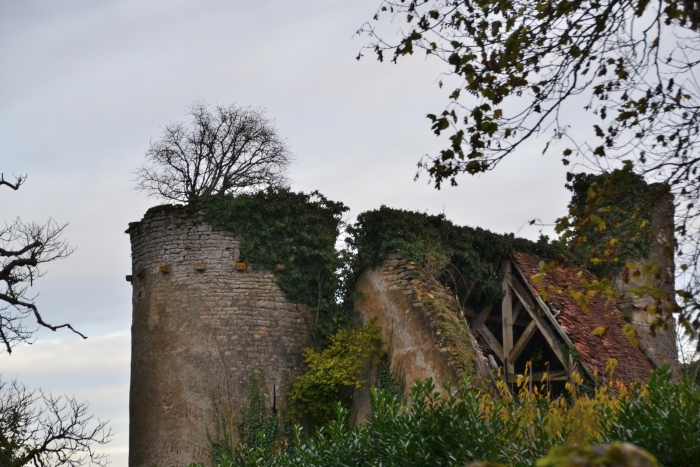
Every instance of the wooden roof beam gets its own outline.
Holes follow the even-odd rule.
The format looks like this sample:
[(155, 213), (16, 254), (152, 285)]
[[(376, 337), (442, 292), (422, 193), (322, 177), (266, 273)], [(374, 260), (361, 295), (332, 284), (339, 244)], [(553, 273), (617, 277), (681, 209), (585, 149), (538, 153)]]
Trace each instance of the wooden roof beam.
[(523, 332), (523, 333), (517, 342), (513, 347), (509, 355), (509, 361), (514, 362), (520, 355), (526, 346), (532, 338), (537, 330), (537, 326), (536, 321), (532, 320)]
[[(533, 289), (526, 276), (515, 261), (511, 261), (513, 265), (522, 278), (524, 278), (528, 288), (540, 307), (548, 318), (548, 319), (552, 324), (554, 328), (570, 348), (575, 349), (574, 343), (570, 338), (563, 330), (547, 305), (537, 293)], [(597, 378), (595, 374), (585, 362), (581, 360), (581, 364), (586, 372), (593, 381), (597, 381)], [(569, 367), (565, 364), (567, 368)]]
[(501, 361), (504, 362), (504, 356), (503, 349), (497, 339), (483, 323), (475, 328), (484, 339), (489, 346), (494, 352)]
[(563, 347), (544, 320), (539, 315), (538, 310), (534, 309), (534, 305), (523, 288), (511, 274), (507, 273), (504, 279), (522, 302), (525, 309), (531, 316), (537, 327), (543, 335), (554, 352), (564, 367), (569, 371), (569, 359)]

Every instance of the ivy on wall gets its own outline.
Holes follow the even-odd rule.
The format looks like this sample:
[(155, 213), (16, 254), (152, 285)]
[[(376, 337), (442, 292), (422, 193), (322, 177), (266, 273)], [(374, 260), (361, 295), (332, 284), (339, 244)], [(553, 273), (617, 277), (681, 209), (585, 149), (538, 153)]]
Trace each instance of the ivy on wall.
[(582, 173), (573, 175), (567, 187), (572, 193), (572, 198), (569, 204), (569, 215), (558, 220), (556, 229), (561, 235), (561, 241), (578, 260), (583, 263), (600, 278), (615, 274), (630, 260), (634, 261), (648, 257), (651, 249), (653, 232), (652, 227), (654, 208), (657, 202), (669, 192), (665, 184), (647, 184), (643, 177), (634, 173), (628, 167), (601, 174), (586, 174)]
[(336, 248), (336, 242), (342, 227), (342, 216), (349, 209), (340, 202), (330, 201), (318, 192), (308, 193), (295, 193), (288, 189), (271, 188), (266, 190), (248, 194), (233, 195), (203, 203), (207, 222), (233, 232), (241, 239), (240, 260), (255, 267), (273, 271), (278, 284), (290, 301), (307, 305), (316, 311), (315, 324), (318, 337), (325, 338), (337, 329), (340, 310), (336, 297), (340, 282), (339, 272), (343, 264), (340, 253)]
[(360, 380), (360, 371), (367, 360), (379, 351), (381, 336), (380, 328), (372, 322), (367, 325), (348, 329), (341, 329), (330, 337), (329, 345), (323, 350), (309, 348), (304, 353), (304, 359), (308, 367), (305, 373), (295, 378), (287, 397), (291, 404), (289, 415), (294, 418), (309, 415), (314, 422), (322, 424), (333, 419), (336, 405), (340, 398), (340, 391), (344, 388), (360, 388), (364, 382)]
[(597, 247), (615, 238), (620, 239), (615, 255), (627, 259), (648, 255), (652, 209), (660, 193), (640, 179), (620, 184), (616, 177), (630, 177), (635, 175), (615, 172), (607, 176), (577, 175), (572, 181), (571, 219), (584, 225), (585, 238), (563, 235), (564, 242), (552, 242), (545, 235), (535, 242), (508, 234), (497, 234), (484, 229), (455, 225), (442, 215), (431, 215), (385, 207), (361, 213), (354, 224), (347, 227), (346, 248), (338, 250), (337, 242), (343, 227), (342, 217), (349, 210), (344, 204), (329, 200), (317, 192), (306, 194), (278, 188), (212, 200), (202, 204), (207, 221), (232, 232), (241, 239), (241, 261), (274, 272), (278, 284), (290, 301), (305, 304), (315, 310), (316, 348), (306, 350), (307, 372), (294, 380), (289, 396), (293, 416), (309, 415), (318, 422), (328, 420), (339, 397), (341, 388), (361, 384), (357, 377), (363, 361), (378, 348), (379, 331), (376, 326), (358, 327), (352, 318), (356, 280), (365, 268), (377, 266), (392, 253), (399, 253), (423, 266), (446, 287), (452, 289), (465, 307), (476, 309), (488, 303), (497, 303), (502, 297), (500, 260), (516, 252), (536, 254), (547, 260), (557, 257), (578, 258), (595, 257)]
[(347, 284), (353, 283), (352, 277), (356, 278), (364, 268), (377, 266), (392, 252), (400, 253), (425, 267), (446, 286), (452, 288), (459, 297), (466, 297), (463, 306), (498, 302), (502, 297), (502, 275), (498, 270), (500, 260), (515, 252), (533, 253), (548, 259), (565, 252), (560, 246), (543, 236), (536, 242), (516, 237), (512, 234), (497, 234), (484, 229), (455, 225), (442, 215), (432, 215), (383, 207), (360, 214), (355, 224), (348, 227), (347, 243), (352, 252), (350, 265), (351, 277)]

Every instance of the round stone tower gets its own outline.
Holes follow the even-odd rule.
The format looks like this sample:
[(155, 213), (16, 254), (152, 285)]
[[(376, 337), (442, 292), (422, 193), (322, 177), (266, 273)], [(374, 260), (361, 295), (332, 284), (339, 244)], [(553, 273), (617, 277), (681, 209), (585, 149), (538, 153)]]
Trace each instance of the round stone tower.
[(311, 333), (302, 307), (288, 301), (275, 282), (273, 274), (238, 262), (239, 240), (230, 232), (214, 228), (203, 220), (203, 215), (169, 205), (149, 210), (140, 222), (130, 223), (128, 231), (132, 247), (132, 274), (126, 277), (133, 285), (132, 351), (130, 401), (129, 467), (182, 467), (194, 462), (208, 462), (210, 452), (207, 429), (213, 434), (215, 418), (213, 400), (238, 407), (246, 397), (252, 371), (262, 370), (266, 379), (269, 405), (277, 407), (283, 406), (286, 383), (303, 369), (302, 351), (311, 345)]

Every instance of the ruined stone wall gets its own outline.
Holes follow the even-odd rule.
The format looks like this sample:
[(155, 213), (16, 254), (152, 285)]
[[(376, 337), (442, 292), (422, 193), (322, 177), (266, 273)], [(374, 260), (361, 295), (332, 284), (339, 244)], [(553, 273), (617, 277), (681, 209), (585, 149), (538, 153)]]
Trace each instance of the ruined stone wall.
[(208, 462), (210, 451), (205, 429), (214, 427), (213, 394), (222, 401), (233, 401), (237, 407), (246, 397), (252, 370), (263, 370), (266, 378), (269, 405), (283, 406), (285, 384), (303, 369), (302, 351), (311, 345), (311, 333), (302, 308), (286, 300), (271, 272), (237, 268), (239, 241), (229, 232), (212, 228), (200, 215), (182, 210), (161, 208), (149, 211), (141, 222), (131, 223), (127, 232), (131, 236), (133, 300), (129, 467), (183, 467), (192, 462)]
[[(620, 275), (615, 280), (615, 284), (620, 293), (618, 306), (627, 316), (634, 325), (638, 335), (640, 347), (655, 368), (668, 363), (676, 375), (678, 371), (678, 354), (676, 338), (675, 319), (670, 319), (667, 328), (655, 330), (653, 336), (650, 330), (650, 325), (658, 316), (647, 313), (646, 308), (652, 305), (658, 305), (652, 297), (637, 297), (629, 293), (631, 287), (644, 285), (646, 278), (642, 278), (625, 282)], [(658, 201), (654, 208), (652, 226), (653, 237), (649, 257), (635, 262), (640, 265), (647, 263), (656, 263), (660, 270), (659, 276), (653, 279), (654, 285), (660, 288), (669, 295), (670, 300), (661, 302), (661, 309), (666, 311), (670, 305), (675, 296), (674, 249), (675, 245), (674, 234), (674, 211), (673, 196), (669, 194)]]
[[(492, 377), (487, 362), (471, 332), (459, 305), (453, 295), (422, 267), (413, 261), (397, 254), (393, 254), (378, 267), (365, 270), (357, 280), (358, 297), (355, 308), (365, 324), (373, 319), (381, 327), (382, 339), (382, 351), (391, 355), (390, 367), (393, 373), (404, 377), (406, 393), (417, 379), (433, 378), (439, 390), (445, 382), (451, 382), (455, 388), (460, 384), (462, 375), (466, 373), (472, 376), (473, 385), (488, 388)], [(371, 367), (367, 372), (367, 383), (363, 389), (355, 392), (351, 414), (351, 422), (360, 423), (366, 420), (371, 408), (368, 388), (376, 384)]]

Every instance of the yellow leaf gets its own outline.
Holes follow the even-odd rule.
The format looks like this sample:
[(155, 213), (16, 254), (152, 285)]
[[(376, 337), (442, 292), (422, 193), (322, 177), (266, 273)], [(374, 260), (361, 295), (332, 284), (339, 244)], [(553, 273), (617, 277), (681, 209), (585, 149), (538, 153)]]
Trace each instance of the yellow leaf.
[(591, 334), (602, 338), (606, 336), (608, 332), (608, 328), (603, 326), (597, 326), (591, 333)]
[(540, 273), (535, 275), (531, 277), (531, 279), (533, 283), (539, 284), (540, 283), (544, 280), (545, 276), (544, 274)]
[(618, 360), (614, 358), (610, 358), (606, 363), (605, 371), (609, 376), (611, 378), (615, 370), (618, 365)]
[(587, 193), (588, 197), (588, 200), (591, 201), (596, 198), (596, 193), (592, 186), (589, 186)]
[(623, 326), (622, 331), (625, 335), (632, 346), (637, 347), (638, 345), (637, 334), (633, 325), (634, 324), (628, 323)]

